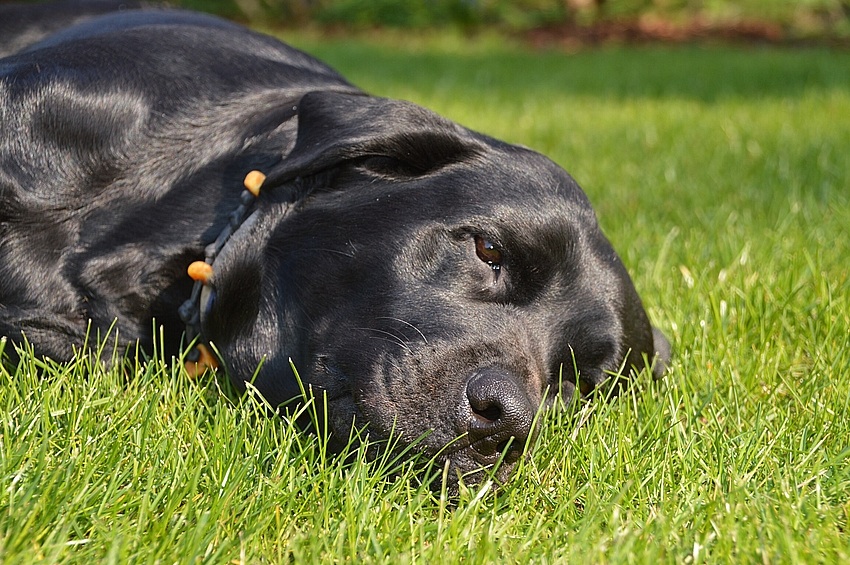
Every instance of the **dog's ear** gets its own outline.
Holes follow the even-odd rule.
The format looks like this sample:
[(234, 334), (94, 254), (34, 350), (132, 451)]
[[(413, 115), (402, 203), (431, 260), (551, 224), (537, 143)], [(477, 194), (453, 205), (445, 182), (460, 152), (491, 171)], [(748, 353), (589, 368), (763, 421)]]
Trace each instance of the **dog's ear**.
[(391, 176), (419, 176), (470, 157), (478, 152), (480, 143), (472, 133), (458, 125), (426, 109), (411, 103), (356, 94), (327, 91), (306, 93), (297, 104), (298, 130), (295, 145), (283, 161), (268, 172), (265, 186), (272, 187), (334, 169), (345, 163), (354, 162), (376, 173)]
[[(482, 146), (475, 134), (415, 104), (348, 93), (315, 92), (303, 96), (294, 110), (298, 120), (297, 136), (293, 147), (279, 163), (266, 171), (261, 193), (279, 194), (271, 200), (288, 201), (284, 206), (272, 205), (261, 196), (262, 213), (253, 213), (236, 231), (216, 259), (210, 290), (202, 307), (202, 326), (204, 334), (221, 353), (234, 384), (241, 389), (251, 380), (270, 403), (275, 405), (299, 395), (298, 385), (288, 360), (304, 362), (306, 342), (304, 314), (297, 297), (287, 290), (294, 286), (287, 280), (294, 267), (276, 252), (275, 243), (283, 223), (299, 221), (287, 215), (289, 209), (297, 216), (298, 201), (309, 192), (346, 189), (344, 170), (354, 169), (382, 177), (421, 176), (475, 155)], [(254, 374), (261, 361), (263, 365), (258, 374)]]

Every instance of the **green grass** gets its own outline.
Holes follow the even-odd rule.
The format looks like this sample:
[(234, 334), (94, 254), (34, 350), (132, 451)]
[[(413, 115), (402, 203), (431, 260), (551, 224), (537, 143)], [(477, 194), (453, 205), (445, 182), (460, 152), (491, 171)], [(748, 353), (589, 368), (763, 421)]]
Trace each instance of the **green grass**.
[(238, 400), (208, 377), (194, 384), (160, 361), (141, 365), (134, 378), (81, 361), (67, 367), (26, 360), (0, 377), (0, 562), (440, 562), (683, 562), (836, 563), (850, 560), (850, 267), (850, 55), (831, 51), (683, 47), (593, 50), (572, 54), (527, 52), (489, 37), (468, 42), (453, 35), (329, 40), (302, 33), (294, 41), (323, 57), (359, 85), (377, 94), (414, 100), (478, 130), (541, 150), (572, 172), (589, 194), (604, 228), (631, 271), (652, 318), (673, 340), (676, 354), (665, 382), (644, 385), (613, 403), (585, 406), (586, 419), (566, 413), (547, 414), (536, 450), (501, 493), (468, 489), (454, 505), (418, 486), (405, 462), (367, 462), (357, 455), (344, 462), (324, 454), (321, 442), (266, 414), (254, 398)]

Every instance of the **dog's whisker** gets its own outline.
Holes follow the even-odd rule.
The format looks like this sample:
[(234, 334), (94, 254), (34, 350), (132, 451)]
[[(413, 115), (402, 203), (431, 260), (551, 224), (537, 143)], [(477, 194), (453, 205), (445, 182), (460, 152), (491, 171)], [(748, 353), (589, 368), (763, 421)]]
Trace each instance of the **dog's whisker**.
[(322, 253), (328, 253), (340, 255), (349, 258), (354, 258), (355, 256), (354, 251), (343, 251), (338, 249), (324, 248), (307, 248), (305, 249), (311, 252)]
[(387, 342), (396, 344), (408, 351), (412, 353), (412, 351), (407, 344), (407, 340), (388, 331), (375, 328), (363, 327), (355, 328), (362, 331), (380, 333), (392, 339), (388, 339), (378, 336), (368, 336), (373, 339), (380, 339)]
[(403, 319), (394, 317), (381, 317), (377, 319), (383, 319), (395, 321), (399, 322), (408, 326), (415, 330), (422, 338), (423, 342), (427, 345), (428, 341), (424, 333), (415, 325)]
[(411, 353), (413, 352), (408, 346), (403, 343), (396, 340), (386, 338), (378, 336), (369, 336), (369, 339), (377, 340), (382, 341), (396, 345), (405, 350)]

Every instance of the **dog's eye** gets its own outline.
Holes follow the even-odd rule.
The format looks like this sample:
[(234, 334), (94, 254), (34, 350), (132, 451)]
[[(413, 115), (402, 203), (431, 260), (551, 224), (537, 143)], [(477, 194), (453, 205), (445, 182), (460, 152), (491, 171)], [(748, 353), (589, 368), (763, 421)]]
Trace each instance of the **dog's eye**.
[(476, 252), (479, 259), (487, 264), (495, 271), (501, 270), (502, 255), (502, 251), (491, 241), (481, 236), (476, 235), (475, 238)]

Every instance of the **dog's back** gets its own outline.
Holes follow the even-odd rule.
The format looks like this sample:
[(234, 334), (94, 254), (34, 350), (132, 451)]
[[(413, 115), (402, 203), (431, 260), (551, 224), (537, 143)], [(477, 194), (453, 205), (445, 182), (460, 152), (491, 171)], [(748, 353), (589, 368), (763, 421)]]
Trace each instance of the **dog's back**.
[(147, 7), (147, 3), (119, 0), (70, 0), (71, 1), (35, 4), (0, 4), (0, 57), (4, 57), (19, 51), (49, 35), (78, 23), (86, 21), (103, 14)]

